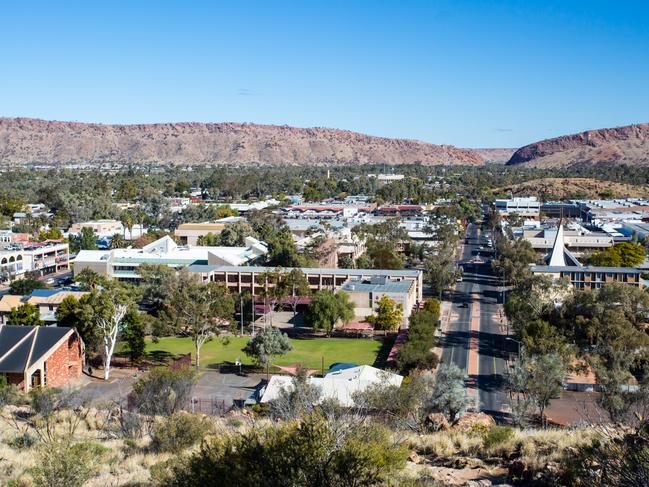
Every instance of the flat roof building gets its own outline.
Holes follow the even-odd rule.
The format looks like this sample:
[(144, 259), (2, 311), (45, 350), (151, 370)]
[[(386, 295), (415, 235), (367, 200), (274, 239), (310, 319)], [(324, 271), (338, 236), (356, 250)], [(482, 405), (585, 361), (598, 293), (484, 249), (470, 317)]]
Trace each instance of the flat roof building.
[(143, 264), (160, 264), (175, 268), (187, 267), (197, 265), (230, 265), (241, 266), (253, 263), (268, 252), (266, 244), (252, 237), (246, 237), (245, 246), (235, 247), (179, 246), (168, 235), (140, 249), (117, 249), (102, 251), (81, 250), (74, 261), (74, 274), (76, 275), (84, 269), (88, 268), (110, 279), (128, 280), (136, 280), (140, 278), (136, 268)]

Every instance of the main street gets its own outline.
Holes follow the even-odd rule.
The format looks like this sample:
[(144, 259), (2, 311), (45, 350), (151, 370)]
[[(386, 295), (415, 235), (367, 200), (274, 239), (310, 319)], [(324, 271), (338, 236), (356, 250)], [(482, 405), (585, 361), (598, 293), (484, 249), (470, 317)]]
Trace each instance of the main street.
[(490, 257), (491, 251), (487, 246), (487, 238), (476, 224), (470, 224), (467, 229), (465, 242), (458, 259), (464, 270), (463, 278), (447, 298), (450, 302), (450, 315), (447, 327), (441, 332), (442, 363), (452, 363), (468, 373), (469, 379), (467, 385), (476, 408), (500, 418), (509, 410), (508, 396), (505, 389), (506, 358), (515, 347), (515, 343), (506, 340), (507, 332), (505, 322), (502, 318), (502, 306), (498, 304), (499, 296), (497, 283), (493, 275), (490, 264), (484, 261)]

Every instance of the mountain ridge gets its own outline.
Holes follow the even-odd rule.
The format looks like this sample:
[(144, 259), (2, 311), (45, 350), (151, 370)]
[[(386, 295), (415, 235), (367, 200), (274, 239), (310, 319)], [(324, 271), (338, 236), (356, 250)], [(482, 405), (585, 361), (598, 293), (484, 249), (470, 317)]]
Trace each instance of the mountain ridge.
[(543, 168), (564, 167), (576, 165), (626, 164), (649, 165), (649, 123), (643, 123), (612, 128), (608, 128), (584, 131), (574, 134), (547, 139), (519, 148), (508, 161), (507, 165), (522, 165), (526, 167), (536, 167)]
[(212, 123), (185, 122), (144, 124), (108, 124), (56, 121), (20, 117), (16, 118), (1, 117), (0, 122), (0, 163), (16, 165), (43, 164), (111, 163), (120, 164), (291, 164), (368, 164), (372, 163), (403, 164), (420, 163), (430, 165), (483, 165), (485, 160), (478, 152), (449, 145), (439, 145), (408, 139), (397, 139), (372, 136), (346, 130), (323, 128), (300, 128), (285, 126), (236, 123), (232, 122)]

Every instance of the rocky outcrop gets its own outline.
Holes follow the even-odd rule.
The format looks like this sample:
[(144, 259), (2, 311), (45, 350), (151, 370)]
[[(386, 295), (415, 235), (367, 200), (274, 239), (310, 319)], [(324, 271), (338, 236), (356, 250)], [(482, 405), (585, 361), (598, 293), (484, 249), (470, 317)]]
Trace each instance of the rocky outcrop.
[(549, 139), (525, 146), (517, 150), (508, 161), (508, 165), (523, 164), (530, 167), (561, 167), (577, 165), (616, 164), (643, 165), (649, 165), (649, 124), (640, 124), (614, 128), (586, 131), (581, 133)]
[(430, 165), (480, 165), (485, 161), (477, 152), (448, 145), (435, 145), (413, 140), (376, 137), (344, 130), (230, 123), (180, 123), (129, 125), (112, 125), (51, 121), (23, 118), (0, 118), (0, 163), (20, 165), (31, 164), (191, 164), (261, 164), (284, 165), (313, 164), (366, 164), (370, 163), (403, 164), (420, 163)]

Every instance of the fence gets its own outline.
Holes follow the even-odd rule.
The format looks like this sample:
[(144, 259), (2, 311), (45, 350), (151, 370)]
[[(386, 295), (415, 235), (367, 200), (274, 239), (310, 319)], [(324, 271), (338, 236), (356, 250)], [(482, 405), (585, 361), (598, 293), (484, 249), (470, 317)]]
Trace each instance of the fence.
[(223, 415), (232, 409), (232, 405), (221, 399), (213, 398), (206, 398), (192, 397), (191, 400), (186, 403), (182, 409), (188, 412), (218, 416)]

